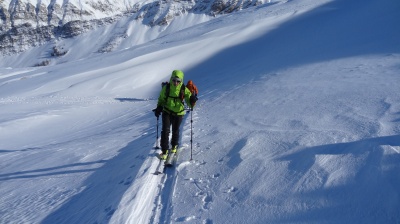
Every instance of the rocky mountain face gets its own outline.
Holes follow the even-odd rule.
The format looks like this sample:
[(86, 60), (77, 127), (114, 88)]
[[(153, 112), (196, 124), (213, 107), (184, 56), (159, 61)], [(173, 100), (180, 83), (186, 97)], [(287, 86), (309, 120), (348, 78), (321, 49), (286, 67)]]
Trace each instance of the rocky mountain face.
[(84, 2), (79, 0), (0, 0), (0, 54), (4, 55), (8, 55), (22, 52), (32, 47), (41, 45), (58, 38), (70, 38), (81, 34), (100, 26), (111, 24), (125, 17), (134, 20), (139, 20), (143, 25), (152, 26), (166, 26), (176, 17), (188, 13), (194, 13), (210, 15), (212, 16), (229, 13), (253, 6), (264, 4), (263, 0), (160, 0), (156, 1), (112, 0), (88, 0)]

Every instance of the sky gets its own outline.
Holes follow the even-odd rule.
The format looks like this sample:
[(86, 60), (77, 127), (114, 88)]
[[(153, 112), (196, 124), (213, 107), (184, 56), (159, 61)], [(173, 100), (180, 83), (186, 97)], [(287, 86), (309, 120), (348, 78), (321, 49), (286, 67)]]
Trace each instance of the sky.
[[(400, 104), (399, 83), (400, 57), (399, 2), (394, 0), (372, 1), (349, 0), (321, 1), (297, 0), (293, 1), (276, 1), (230, 14), (211, 18), (200, 15), (186, 15), (173, 21), (169, 27), (148, 28), (128, 19), (71, 39), (62, 39), (30, 50), (17, 56), (2, 56), (0, 63), (0, 223), (323, 223), (400, 223)], [(192, 79), (199, 89), (199, 100), (193, 111), (185, 115), (181, 129), (180, 148), (176, 165), (156, 176), (160, 163), (158, 159), (157, 125), (161, 127), (151, 110), (156, 107), (161, 82), (168, 80), (174, 68), (185, 72), (184, 83)], [(107, 53), (99, 53), (102, 44), (116, 35), (121, 26), (128, 36)], [(54, 44), (68, 50), (68, 54), (56, 58), (49, 55)], [(40, 68), (33, 65), (49, 59), (51, 64)]]

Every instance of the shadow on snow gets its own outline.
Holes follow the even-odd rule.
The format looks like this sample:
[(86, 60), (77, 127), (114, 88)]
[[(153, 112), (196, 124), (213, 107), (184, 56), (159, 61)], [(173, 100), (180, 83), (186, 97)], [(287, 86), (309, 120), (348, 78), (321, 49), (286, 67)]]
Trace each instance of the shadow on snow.
[(108, 222), (116, 210), (121, 198), (134, 180), (146, 158), (153, 155), (152, 144), (151, 136), (150, 135), (131, 142), (125, 147), (119, 150), (118, 155), (106, 161), (99, 161), (105, 164), (94, 170), (93, 174), (84, 182), (83, 186), (87, 186), (84, 190), (72, 197), (59, 208), (42, 221), (43, 224), (49, 223), (104, 223)]

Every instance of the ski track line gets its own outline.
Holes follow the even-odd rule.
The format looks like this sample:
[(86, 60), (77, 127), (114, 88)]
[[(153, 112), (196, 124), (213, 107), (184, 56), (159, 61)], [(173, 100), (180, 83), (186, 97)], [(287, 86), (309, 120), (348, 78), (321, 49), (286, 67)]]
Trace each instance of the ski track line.
[[(152, 148), (153, 152), (149, 153), (149, 157), (145, 162), (135, 179), (134, 184), (129, 191), (131, 195), (126, 197), (131, 198), (127, 203), (128, 205), (119, 213), (129, 213), (129, 217), (127, 218), (126, 223), (170, 223), (172, 222), (173, 208), (173, 196), (175, 192), (178, 173), (179, 172), (176, 168), (178, 164), (179, 155), (176, 159), (174, 166), (166, 168), (164, 173), (156, 174), (159, 169), (160, 162), (157, 156), (159, 149), (155, 149), (161, 139), (158, 138)], [(178, 152), (179, 153), (183, 152), (181, 147)], [(120, 224), (122, 220), (116, 220)]]
[(165, 175), (166, 179), (161, 194), (161, 201), (162, 205), (164, 205), (161, 210), (161, 218), (159, 223), (171, 223), (171, 218), (173, 214), (173, 209), (172, 200), (174, 193), (177, 179), (176, 162), (173, 167), (167, 168)]
[[(168, 224), (172, 222), (171, 218), (173, 214), (173, 204), (172, 202), (175, 192), (178, 174), (177, 165), (178, 167), (179, 154), (186, 148), (183, 143), (182, 146), (177, 153), (177, 157), (173, 166), (172, 167), (164, 168), (164, 173), (157, 175), (162, 175), (160, 182), (158, 186), (158, 191), (156, 196), (155, 196), (153, 213), (149, 223), (160, 223), (158, 224), (164, 223)], [(185, 116), (183, 123), (188, 119)], [(182, 134), (180, 137), (180, 142), (182, 142)], [(152, 176), (155, 172), (151, 172)], [(155, 150), (155, 155), (157, 150)], [(171, 139), (171, 133), (170, 136)]]
[(125, 194), (119, 206), (117, 213), (113, 219), (110, 223), (130, 223), (134, 224), (139, 223), (149, 223), (149, 220), (153, 219), (154, 213), (148, 211), (154, 211), (154, 209), (156, 198), (160, 193), (160, 177), (153, 174), (158, 164), (158, 160), (156, 154), (157, 149), (152, 148), (155, 150), (150, 152), (147, 160), (143, 164), (133, 182), (133, 184), (130, 188)]
[(172, 198), (174, 194), (177, 178), (176, 161), (174, 166), (166, 168), (164, 173), (157, 175), (162, 176), (160, 180), (160, 184), (158, 186), (158, 194), (155, 196), (153, 214), (151, 218), (149, 223), (171, 223), (171, 219), (173, 212)]
[[(149, 154), (150, 158), (143, 165), (137, 176), (136, 176), (134, 184), (126, 195), (126, 201), (122, 207), (120, 214), (128, 213), (129, 215), (126, 220), (126, 223), (169, 223), (172, 215), (172, 197), (176, 182), (176, 171), (175, 167), (167, 168), (166, 173), (157, 174), (155, 173), (160, 163), (157, 154), (158, 149), (153, 148), (153, 152)], [(122, 220), (116, 217), (115, 223), (121, 223)]]

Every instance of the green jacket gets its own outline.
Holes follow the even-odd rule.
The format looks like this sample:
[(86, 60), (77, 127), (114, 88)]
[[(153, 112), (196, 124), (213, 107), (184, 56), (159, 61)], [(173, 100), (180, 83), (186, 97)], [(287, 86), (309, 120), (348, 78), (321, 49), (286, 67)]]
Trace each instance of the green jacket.
[[(170, 114), (179, 115), (183, 115), (185, 114), (184, 105), (181, 99), (180, 98), (180, 94), (181, 88), (184, 82), (184, 74), (182, 71), (178, 70), (174, 70), (172, 73), (169, 83), (170, 88), (169, 92), (169, 96), (167, 98), (166, 93), (167, 85), (164, 86), (161, 91), (158, 100), (157, 106), (161, 106), (163, 107), (163, 111)], [(191, 92), (185, 86), (184, 91), (184, 100), (189, 107), (192, 108), (194, 107), (190, 104), (190, 100)], [(176, 77), (182, 80), (176, 87), (172, 82), (173, 77), (174, 78)]]

